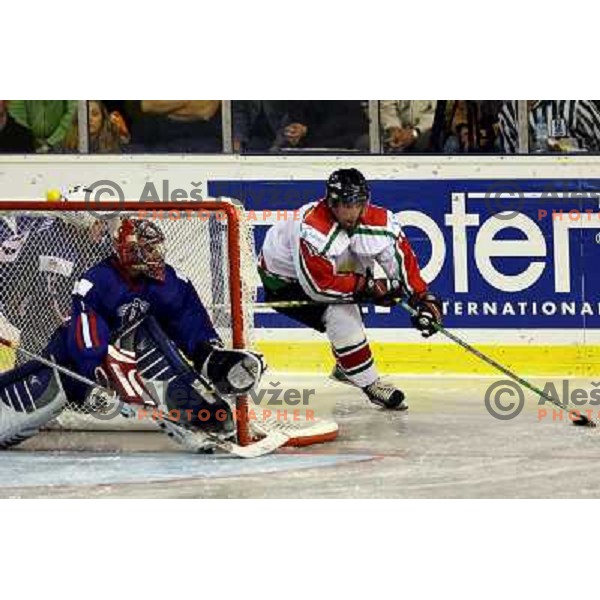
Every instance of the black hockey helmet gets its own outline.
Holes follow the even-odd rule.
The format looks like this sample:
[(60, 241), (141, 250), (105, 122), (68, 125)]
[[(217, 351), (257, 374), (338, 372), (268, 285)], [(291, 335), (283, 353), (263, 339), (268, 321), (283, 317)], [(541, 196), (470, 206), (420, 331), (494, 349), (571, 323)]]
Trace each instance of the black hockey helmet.
[(367, 204), (370, 199), (370, 192), (369, 187), (364, 177), (361, 172), (354, 168), (336, 170), (330, 176), (326, 184), (327, 190), (326, 199), (328, 206), (333, 206), (340, 202), (351, 204), (355, 203), (362, 204)]

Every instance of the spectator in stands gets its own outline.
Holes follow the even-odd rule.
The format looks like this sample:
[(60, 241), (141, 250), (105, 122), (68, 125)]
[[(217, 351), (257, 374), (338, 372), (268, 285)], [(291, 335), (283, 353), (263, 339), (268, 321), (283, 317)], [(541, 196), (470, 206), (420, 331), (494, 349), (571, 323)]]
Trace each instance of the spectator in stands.
[[(122, 144), (129, 142), (129, 135), (123, 119), (118, 111), (113, 111), (110, 116), (104, 102), (92, 99), (88, 104), (88, 119), (89, 153), (120, 153)], [(68, 152), (77, 152), (79, 136), (77, 118), (74, 122), (63, 144), (63, 149)]]
[(480, 152), (484, 152), (497, 153), (501, 152), (499, 116), (504, 101), (498, 100), (490, 100), (488, 101), (477, 101), (477, 122), (476, 141)]
[(119, 141), (121, 145), (128, 144), (130, 140), (130, 135), (128, 126), (126, 121), (123, 115), (119, 111), (115, 110), (108, 112), (108, 107), (106, 107), (106, 112), (110, 121), (116, 132), (119, 137)]
[(277, 150), (285, 141), (284, 130), (288, 122), (286, 101), (264, 101), (242, 100), (232, 102), (233, 138), (233, 146), (234, 152), (264, 152)]
[(362, 101), (288, 101), (288, 117), (289, 123), (284, 130), (284, 137), (283, 148), (303, 148), (352, 150), (369, 151), (367, 103)]
[(34, 151), (34, 142), (32, 134), (29, 130), (15, 122), (15, 121), (8, 112), (8, 101), (4, 100), (0, 100), (0, 153), (29, 153)]
[(30, 130), (33, 135), (36, 151), (42, 153), (59, 149), (73, 123), (77, 109), (77, 102), (68, 100), (16, 100), (10, 102), (9, 109), (10, 114), (18, 124)]
[[(531, 152), (600, 152), (600, 112), (592, 100), (532, 100), (527, 102), (528, 114), (529, 148)], [(514, 153), (518, 151), (517, 101), (508, 101), (503, 104), (500, 115), (500, 129), (503, 152)]]
[(385, 150), (391, 152), (424, 152), (430, 149), (431, 130), (433, 125), (436, 107), (436, 100), (417, 100), (413, 101), (403, 100), (396, 101), (392, 100), (382, 100), (380, 104), (380, 119), (383, 132)]
[(119, 131), (120, 141), (122, 146), (128, 144), (130, 140), (130, 131), (131, 127), (130, 118), (130, 113), (133, 109), (134, 114), (137, 106), (139, 106), (139, 101), (123, 100), (102, 100), (102, 102), (108, 111), (111, 121), (116, 125)]
[(132, 117), (132, 151), (159, 152), (187, 152), (206, 153), (221, 152), (222, 146), (221, 100), (175, 100), (171, 101), (151, 100), (144, 100), (139, 103), (137, 112)]
[(467, 153), (472, 151), (472, 148), (469, 137), (469, 129), (467, 123), (460, 123), (455, 129), (455, 134), (447, 138), (443, 149), (444, 153)]
[(109, 115), (107, 108), (101, 101), (92, 100), (88, 102), (89, 153), (103, 153), (120, 152), (122, 143), (127, 143), (129, 140), (129, 136), (123, 120), (119, 113), (114, 112)]
[(458, 139), (451, 139), (455, 136), (458, 126), (466, 124), (468, 130), (461, 129), (461, 135), (468, 138), (467, 150), (458, 150), (456, 151), (479, 152), (498, 152), (497, 136), (499, 111), (503, 101), (475, 101), (453, 100), (441, 100), (437, 102), (431, 136), (431, 147), (433, 151), (441, 152), (459, 148)]

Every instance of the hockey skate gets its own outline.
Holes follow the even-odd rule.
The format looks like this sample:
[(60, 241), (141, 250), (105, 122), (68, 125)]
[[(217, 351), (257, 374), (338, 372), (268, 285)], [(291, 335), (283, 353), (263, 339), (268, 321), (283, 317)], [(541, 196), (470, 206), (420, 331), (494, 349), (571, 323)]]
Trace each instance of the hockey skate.
[(405, 399), (404, 393), (400, 390), (378, 378), (376, 381), (362, 389), (371, 402), (386, 409), (393, 410), (403, 411), (408, 409), (408, 405)]

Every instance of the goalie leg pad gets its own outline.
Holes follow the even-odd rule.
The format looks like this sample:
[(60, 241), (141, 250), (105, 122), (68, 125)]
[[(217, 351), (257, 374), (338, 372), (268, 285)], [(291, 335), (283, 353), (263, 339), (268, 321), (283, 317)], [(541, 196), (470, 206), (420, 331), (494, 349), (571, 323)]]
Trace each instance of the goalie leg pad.
[(231, 434), (235, 433), (232, 411), (228, 403), (217, 394), (212, 393), (200, 382), (195, 373), (191, 372), (179, 375), (167, 383), (163, 396), (163, 400), (170, 413), (180, 415), (178, 420), (183, 425), (192, 429), (197, 429), (216, 433)]
[(35, 362), (29, 362), (0, 376), (0, 450), (16, 445), (37, 434), (40, 428), (60, 414), (65, 406), (67, 399), (59, 377), (56, 371), (48, 367)]

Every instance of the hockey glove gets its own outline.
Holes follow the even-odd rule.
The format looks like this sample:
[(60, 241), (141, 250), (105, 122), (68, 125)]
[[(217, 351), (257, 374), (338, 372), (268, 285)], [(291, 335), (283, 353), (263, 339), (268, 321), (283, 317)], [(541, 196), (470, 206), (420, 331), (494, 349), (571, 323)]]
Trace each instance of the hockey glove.
[(88, 387), (83, 403), (84, 409), (95, 418), (101, 420), (109, 420), (119, 414), (130, 416), (131, 412), (127, 405), (143, 405), (155, 407), (157, 403), (152, 393), (143, 381), (137, 369), (135, 354), (131, 351), (110, 345), (101, 366), (97, 367), (94, 372), (95, 378), (100, 387)]
[(440, 300), (432, 292), (426, 292), (422, 294), (413, 294), (409, 300), (409, 305), (417, 311), (417, 314), (411, 317), (411, 322), (416, 329), (422, 332), (422, 336), (427, 338), (435, 334), (437, 330), (434, 325), (442, 325), (442, 305)]
[(223, 395), (238, 395), (247, 393), (258, 384), (267, 367), (262, 354), (246, 350), (230, 350), (224, 349), (221, 343), (213, 341), (200, 344), (193, 355), (194, 368), (213, 385)]
[(354, 298), (357, 303), (368, 302), (386, 306), (391, 306), (394, 302), (394, 300), (402, 295), (402, 286), (399, 280), (383, 278), (374, 278), (371, 269), (366, 269), (365, 275), (358, 275), (354, 293)]

